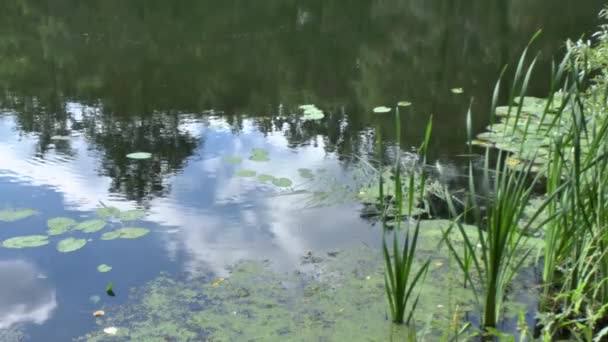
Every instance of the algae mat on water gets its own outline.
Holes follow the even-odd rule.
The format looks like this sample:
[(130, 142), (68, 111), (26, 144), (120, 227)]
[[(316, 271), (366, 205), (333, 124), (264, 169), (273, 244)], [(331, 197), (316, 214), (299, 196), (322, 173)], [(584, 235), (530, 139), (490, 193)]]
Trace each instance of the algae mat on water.
[[(184, 283), (164, 275), (132, 292), (128, 305), (106, 307), (105, 311), (113, 313), (98, 320), (99, 329), (78, 339), (82, 341), (196, 341), (200, 340), (223, 341), (262, 340), (266, 341), (369, 340), (404, 340), (407, 332), (397, 329), (389, 321), (384, 289), (383, 259), (380, 250), (360, 246), (302, 257), (303, 268), (297, 272), (279, 273), (272, 270), (267, 262), (245, 261), (230, 267), (231, 277), (211, 281), (207, 279), (192, 279)], [(450, 224), (446, 221), (426, 221), (421, 226), (419, 264), (426, 257), (431, 257), (432, 268), (425, 284), (422, 288), (416, 323), (420, 330), (427, 330), (427, 341), (433, 341), (452, 319), (457, 306), (461, 311), (474, 308), (472, 292), (457, 285), (463, 279), (457, 267), (450, 259), (445, 248), (437, 248), (443, 230)], [(117, 335), (109, 336), (102, 331), (108, 327), (117, 327)]]

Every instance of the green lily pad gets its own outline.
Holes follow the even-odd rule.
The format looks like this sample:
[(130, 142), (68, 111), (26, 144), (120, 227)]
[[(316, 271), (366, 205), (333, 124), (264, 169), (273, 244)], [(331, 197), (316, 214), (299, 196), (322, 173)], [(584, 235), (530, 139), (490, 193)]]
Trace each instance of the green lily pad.
[(142, 237), (148, 234), (149, 230), (144, 228), (130, 227), (125, 227), (127, 228), (122, 228), (112, 231), (104, 233), (101, 237), (102, 240), (111, 240), (119, 238), (124, 239), (134, 239)]
[(152, 157), (151, 153), (145, 152), (134, 152), (136, 153), (131, 153), (126, 155), (126, 157), (130, 159), (141, 160), (148, 159)]
[(310, 104), (308, 105), (302, 105), (299, 107), (303, 112), (302, 120), (305, 121), (315, 120), (319, 120), (323, 119), (325, 115), (324, 115), (323, 111), (316, 107), (315, 105)]
[(112, 267), (106, 264), (102, 264), (97, 267), (97, 271), (103, 273), (108, 272), (112, 270)]
[(381, 114), (387, 113), (391, 111), (391, 108), (383, 106), (378, 106), (380, 107), (375, 107), (373, 110), (374, 113)]
[(253, 148), (252, 150), (252, 154), (249, 158), (250, 160), (259, 162), (263, 162), (270, 161), (270, 159), (268, 156), (269, 152), (266, 150), (259, 148)]
[(234, 165), (239, 164), (242, 162), (242, 158), (237, 156), (227, 156), (223, 158), (223, 161), (229, 164), (233, 164)]
[(271, 181), (274, 180), (274, 176), (266, 174), (261, 174), (257, 176), (258, 181), (266, 183)]
[(120, 213), (121, 213), (119, 209), (112, 207), (104, 207), (96, 209), (96, 213), (99, 218), (106, 219), (115, 217), (115, 218), (119, 217)]
[(138, 209), (134, 210), (131, 210), (123, 212), (120, 213), (118, 217), (123, 221), (131, 221), (140, 220), (144, 218), (145, 216), (145, 211), (143, 210)]
[(60, 235), (65, 233), (69, 231), (76, 223), (76, 221), (70, 218), (64, 217), (58, 217), (47, 220), (47, 225), (49, 228), (47, 232), (50, 235)]
[(256, 176), (257, 172), (252, 170), (248, 170), (244, 169), (245, 170), (240, 170), (236, 172), (236, 176), (241, 177), (245, 177), (247, 178)]
[(102, 220), (96, 219), (92, 219), (94, 220), (90, 220), (84, 221), (76, 225), (75, 229), (81, 231), (85, 233), (93, 233), (103, 229), (106, 225), (106, 222)]
[(463, 88), (453, 88), (452, 87), (451, 92), (455, 94), (460, 94), (464, 93), (464, 92)]
[(412, 103), (408, 101), (402, 101), (398, 103), (398, 106), (401, 107), (408, 107), (412, 105)]
[(21, 236), (10, 238), (3, 241), (2, 245), (7, 248), (17, 248), (15, 249), (25, 248), (38, 247), (46, 245), (49, 243), (48, 236), (42, 235), (31, 235), (27, 236)]
[(311, 179), (314, 178), (314, 174), (312, 170), (305, 168), (300, 168), (299, 170), (298, 168), (299, 175), (303, 178), (307, 179)]
[(280, 187), (289, 187), (292, 185), (292, 181), (290, 179), (286, 178), (274, 178), (272, 182), (275, 186)]
[(66, 253), (72, 252), (80, 249), (85, 246), (87, 242), (86, 239), (82, 239), (70, 237), (65, 239), (58, 242), (56, 247), (59, 252)]
[(24, 219), (37, 214), (37, 211), (30, 209), (4, 209), (0, 211), (0, 222), (13, 222)]

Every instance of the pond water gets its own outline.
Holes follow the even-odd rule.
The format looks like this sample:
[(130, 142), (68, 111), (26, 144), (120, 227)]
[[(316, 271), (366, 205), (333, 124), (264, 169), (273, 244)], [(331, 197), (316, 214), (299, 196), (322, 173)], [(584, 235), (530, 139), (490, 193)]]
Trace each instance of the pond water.
[[(0, 10), (0, 210), (0, 240), (33, 235), (50, 235), (31, 248), (0, 248), (0, 341), (68, 341), (78, 337), (94, 339), (107, 322), (94, 319), (91, 313), (101, 308), (121, 319), (117, 324), (138, 320), (120, 308), (144, 309), (137, 302), (161, 282), (168, 282), (185, 293), (210, 290), (201, 283), (219, 285), (246, 261), (263, 261), (272, 272), (260, 281), (305, 282), (275, 277), (302, 269), (314, 258), (362, 248), (373, 254), (380, 241), (380, 230), (362, 215), (362, 205), (356, 201), (357, 182), (366, 177), (359, 159), (373, 152), (373, 128), (378, 124), (390, 139), (394, 130), (391, 118), (374, 115), (370, 109), (404, 100), (413, 102), (402, 123), (404, 149), (420, 143), (429, 113), (435, 116), (430, 155), (458, 169), (459, 155), (466, 151), (465, 114), (471, 97), (475, 97), (475, 129), (484, 127), (493, 85), (503, 65), (515, 62), (529, 38), (541, 27), (544, 31), (532, 49), (541, 52), (541, 62), (530, 94), (541, 94), (547, 84), (548, 62), (559, 55), (565, 39), (594, 31), (603, 1), (417, 1), (379, 0), (333, 1), (268, 0), (263, 2), (239, 1), (80, 1), (3, 0)], [(210, 334), (211, 329), (171, 335), (177, 328), (173, 325), (155, 336), (160, 340), (194, 340)], [(311, 104), (323, 112), (323, 118), (307, 120), (299, 106)], [(280, 339), (297, 339), (284, 327), (275, 327)], [(137, 152), (149, 153), (151, 158), (135, 159), (126, 155)], [(289, 301), (299, 291), (283, 293), (280, 300)], [(217, 340), (239, 340), (238, 335), (225, 334)], [(168, 310), (173, 320), (188, 312)], [(129, 339), (151, 340), (150, 335), (133, 335)], [(114, 297), (106, 295), (107, 284), (113, 283)], [(97, 270), (103, 264), (113, 267), (107, 273)], [(453, 94), (452, 88), (463, 88), (464, 94)], [(232, 327), (244, 334), (250, 330)], [(210, 301), (197, 300), (202, 307)]]

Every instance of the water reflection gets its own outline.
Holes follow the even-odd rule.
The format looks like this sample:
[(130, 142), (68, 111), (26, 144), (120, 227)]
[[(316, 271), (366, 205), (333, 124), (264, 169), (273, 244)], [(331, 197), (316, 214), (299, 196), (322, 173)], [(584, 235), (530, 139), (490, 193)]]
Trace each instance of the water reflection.
[(50, 318), (57, 307), (57, 304), (55, 292), (45, 280), (41, 279), (41, 272), (32, 264), (22, 260), (13, 260), (9, 261), (0, 261), (0, 279), (5, 279), (0, 285), (0, 323), (0, 329), (5, 329), (19, 323), (31, 323), (42, 324)]

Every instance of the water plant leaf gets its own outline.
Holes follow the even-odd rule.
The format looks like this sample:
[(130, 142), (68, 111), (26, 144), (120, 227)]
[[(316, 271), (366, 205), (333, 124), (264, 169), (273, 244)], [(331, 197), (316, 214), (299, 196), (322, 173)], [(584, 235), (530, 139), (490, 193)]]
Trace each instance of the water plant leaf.
[(65, 239), (58, 242), (56, 248), (59, 252), (66, 253), (73, 252), (80, 249), (86, 245), (87, 244), (87, 240), (86, 239), (76, 238), (71, 237)]
[(275, 186), (280, 187), (289, 187), (292, 185), (292, 181), (290, 179), (286, 178), (274, 178), (272, 182)]
[(303, 168), (298, 169), (298, 170), (300, 177), (307, 179), (312, 179), (314, 178), (314, 174), (312, 170), (311, 169)]
[(123, 221), (131, 221), (140, 220), (144, 218), (145, 216), (145, 210), (136, 209), (134, 210), (130, 210), (123, 212), (120, 213), (118, 217), (120, 219)]
[(136, 227), (126, 227), (122, 228), (102, 234), (101, 239), (104, 240), (111, 240), (119, 238), (124, 239), (134, 239), (142, 237), (149, 233), (149, 229)]
[(391, 108), (383, 106), (378, 106), (380, 107), (375, 107), (373, 110), (374, 113), (381, 114), (387, 113), (391, 111)]
[(239, 164), (242, 162), (242, 158), (237, 156), (225, 156), (223, 159), (224, 162), (229, 164), (233, 164), (234, 165)]
[(109, 296), (114, 297), (116, 295), (114, 291), (113, 290), (113, 282), (111, 282), (107, 285), (106, 290), (106, 294)]
[(267, 150), (259, 148), (253, 148), (252, 150), (252, 154), (249, 158), (250, 160), (258, 162), (263, 162), (270, 161), (270, 159), (268, 156), (269, 152)]
[(92, 219), (94, 220), (89, 220), (78, 223), (75, 227), (76, 230), (79, 230), (85, 233), (93, 233), (103, 229), (106, 225), (106, 222), (102, 220), (96, 219)]
[(399, 103), (398, 101), (398, 106), (401, 107), (408, 107), (412, 105), (412, 103), (408, 101), (400, 101)]
[(314, 105), (312, 104), (308, 104), (310, 105), (302, 105), (299, 107), (303, 112), (302, 120), (304, 121), (315, 120), (319, 120), (323, 119), (325, 115), (324, 115), (323, 111), (318, 108)]
[(64, 217), (58, 217), (47, 220), (47, 225), (49, 228), (47, 232), (50, 235), (60, 235), (65, 233), (69, 231), (76, 223), (76, 221), (70, 218)]
[(103, 273), (108, 272), (112, 270), (112, 267), (106, 264), (102, 264), (97, 267), (97, 271)]
[(38, 247), (46, 245), (49, 243), (48, 236), (42, 235), (31, 235), (27, 236), (20, 236), (7, 239), (3, 241), (2, 245), (7, 248), (16, 248), (14, 249), (27, 248)]
[(274, 180), (274, 176), (266, 174), (261, 174), (257, 176), (258, 181), (266, 183), (271, 181)]
[(455, 94), (460, 94), (464, 93), (464, 92), (463, 88), (453, 88), (452, 87), (451, 92)]
[(257, 172), (252, 170), (243, 169), (236, 172), (236, 176), (241, 177), (245, 177), (247, 178), (256, 176)]
[(104, 219), (115, 218), (119, 217), (120, 213), (120, 210), (116, 208), (112, 207), (104, 207), (106, 206), (99, 208), (96, 210), (97, 217)]
[(13, 222), (24, 219), (37, 214), (37, 211), (30, 209), (4, 209), (0, 211), (0, 222)]
[(133, 153), (127, 154), (126, 157), (130, 159), (141, 160), (143, 160), (151, 158), (152, 154), (147, 152), (135, 152)]

